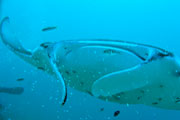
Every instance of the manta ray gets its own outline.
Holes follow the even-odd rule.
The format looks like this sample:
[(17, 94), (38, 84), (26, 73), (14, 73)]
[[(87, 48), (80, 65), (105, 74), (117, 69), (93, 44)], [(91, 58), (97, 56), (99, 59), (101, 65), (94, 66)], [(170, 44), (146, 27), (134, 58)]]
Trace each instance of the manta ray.
[(25, 49), (17, 38), (10, 24), (9, 17), (5, 17), (2, 21), (0, 27), (0, 33), (3, 43), (13, 52), (22, 59), (27, 62), (53, 76), (54, 76), (59, 87), (58, 89), (63, 93), (59, 98), (62, 105), (66, 102), (67, 96), (67, 86), (86, 93), (99, 99), (122, 104), (142, 104), (165, 109), (180, 110), (180, 61), (178, 57), (172, 53), (163, 49), (149, 45), (123, 41), (119, 40), (99, 39), (62, 40), (54, 43), (48, 42), (40, 44), (36, 49), (32, 50)]

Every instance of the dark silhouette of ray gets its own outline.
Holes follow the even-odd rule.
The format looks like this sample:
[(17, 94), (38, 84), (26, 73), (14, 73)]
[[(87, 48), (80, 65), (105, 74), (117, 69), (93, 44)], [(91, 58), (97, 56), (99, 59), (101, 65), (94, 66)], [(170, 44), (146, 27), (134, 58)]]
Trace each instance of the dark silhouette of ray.
[(11, 94), (19, 95), (23, 93), (24, 92), (24, 88), (20, 87), (9, 88), (5, 87), (0, 87), (0, 93), (4, 93)]

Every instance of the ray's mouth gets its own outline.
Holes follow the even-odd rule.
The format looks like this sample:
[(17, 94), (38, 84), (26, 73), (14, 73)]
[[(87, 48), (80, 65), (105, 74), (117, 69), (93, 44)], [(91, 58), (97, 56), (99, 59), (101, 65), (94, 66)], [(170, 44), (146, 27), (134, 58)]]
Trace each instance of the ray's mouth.
[(148, 63), (149, 62), (159, 59), (166, 57), (174, 57), (173, 53), (169, 52), (158, 52), (158, 53), (153, 55), (152, 57), (148, 59)]
[(167, 52), (163, 53), (158, 53), (158, 56), (163, 57), (168, 57), (166, 56), (170, 57), (174, 57), (174, 54), (170, 52)]

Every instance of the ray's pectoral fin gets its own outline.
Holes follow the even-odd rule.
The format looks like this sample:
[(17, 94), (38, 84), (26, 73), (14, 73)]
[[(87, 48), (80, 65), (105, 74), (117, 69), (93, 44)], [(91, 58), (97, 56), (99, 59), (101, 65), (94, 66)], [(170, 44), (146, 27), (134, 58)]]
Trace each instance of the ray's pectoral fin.
[(6, 17), (1, 21), (0, 26), (0, 35), (4, 44), (10, 48), (11, 50), (17, 54), (26, 55), (32, 55), (32, 51), (26, 49), (22, 46), (20, 42), (16, 37), (15, 29), (14, 31), (13, 28), (10, 23), (9, 17)]
[(57, 90), (62, 92), (62, 96), (60, 97), (60, 101), (61, 105), (64, 105), (66, 103), (67, 99), (67, 87), (61, 74), (58, 70), (57, 66), (56, 65), (56, 64), (53, 59), (50, 59), (50, 62), (53, 70), (55, 74), (57, 79), (57, 83), (59, 90)]
[(151, 83), (150, 79), (149, 78), (153, 77), (151, 76), (147, 75), (146, 71), (148, 71), (152, 69), (150, 64), (140, 64), (132, 68), (121, 71), (114, 72), (106, 75), (102, 77), (95, 81), (92, 87), (92, 94), (97, 97), (101, 97), (99, 96), (106, 97), (111, 96), (119, 93), (128, 91), (139, 88), (143, 87)]

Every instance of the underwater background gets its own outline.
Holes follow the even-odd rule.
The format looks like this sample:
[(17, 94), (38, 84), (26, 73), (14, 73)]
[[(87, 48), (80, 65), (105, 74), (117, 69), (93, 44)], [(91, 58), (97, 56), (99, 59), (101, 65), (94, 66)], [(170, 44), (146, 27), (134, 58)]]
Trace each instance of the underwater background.
[[(48, 41), (52, 42), (64, 40), (79, 39), (85, 38), (92, 39), (100, 38), (103, 39), (116, 39), (152, 45), (160, 47), (170, 51), (179, 56), (180, 56), (180, 1), (176, 0), (0, 0), (0, 17), (1, 19), (6, 16), (10, 16), (11, 23), (15, 29), (17, 37), (18, 37), (25, 48), (32, 49), (36, 48), (40, 44)], [(171, 120), (169, 119), (180, 120), (180, 111), (160, 109), (142, 105), (123, 105), (103, 101), (84, 93), (80, 92), (68, 87), (68, 99), (66, 104), (62, 108), (57, 102), (55, 96), (55, 91), (58, 86), (55, 83), (53, 77), (44, 72), (39, 70), (25, 62), (12, 53), (1, 41), (0, 44), (0, 87), (23, 87), (24, 91), (23, 94), (19, 95), (6, 94), (0, 93), (0, 120)], [(42, 29), (49, 26), (56, 26), (57, 28), (51, 31), (43, 32)], [(114, 117), (114, 112), (118, 110), (121, 112), (118, 116)], [(20, 78), (25, 79), (23, 80), (16, 81)]]

